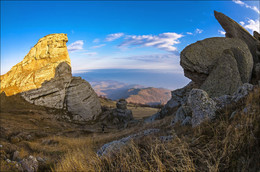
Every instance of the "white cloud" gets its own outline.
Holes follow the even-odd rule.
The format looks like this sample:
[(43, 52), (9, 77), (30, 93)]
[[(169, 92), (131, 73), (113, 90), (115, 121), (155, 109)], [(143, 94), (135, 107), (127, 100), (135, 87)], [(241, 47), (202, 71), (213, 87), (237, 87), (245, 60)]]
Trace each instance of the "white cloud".
[(125, 37), (125, 41), (119, 45), (119, 47), (138, 46), (153, 47), (157, 48), (171, 52), (173, 52), (177, 50), (177, 48), (172, 45), (174, 45), (180, 43), (178, 39), (182, 37), (184, 35), (171, 32), (166, 32), (168, 33), (162, 33), (158, 35), (129, 35)]
[(90, 47), (93, 49), (99, 48), (105, 46), (107, 44), (101, 44), (99, 45)]
[(242, 26), (246, 25), (244, 24), (246, 23), (242, 21), (240, 22), (239, 22)]
[(260, 14), (260, 10), (255, 6), (251, 6), (244, 2), (240, 0), (232, 0), (233, 2), (240, 5), (241, 6), (243, 6), (252, 10), (258, 13), (259, 14)]
[(93, 43), (99, 43), (100, 41), (101, 40), (97, 38), (93, 40)]
[(73, 52), (78, 50), (82, 50), (83, 48), (84, 43), (83, 40), (78, 40), (74, 42), (67, 46), (67, 48), (69, 52)]
[(105, 40), (108, 42), (114, 41), (114, 40), (118, 39), (124, 35), (124, 33), (113, 33), (115, 34), (111, 34), (107, 35), (107, 36)]
[(192, 34), (194, 33), (188, 32), (185, 34), (192, 35), (194, 35)]
[(219, 30), (218, 29), (218, 33), (222, 35), (225, 35), (227, 33), (225, 31)]
[(197, 28), (195, 31), (195, 33), (200, 34), (204, 31), (202, 30)]
[(97, 52), (88, 52), (86, 53), (82, 53), (83, 55), (94, 56), (92, 55), (97, 55)]
[(259, 27), (260, 29), (259, 19), (254, 20), (250, 19), (249, 20), (248, 18), (247, 23), (246, 25), (244, 22), (239, 22), (242, 23), (243, 23), (244, 29), (245, 28), (252, 32), (255, 31), (260, 32), (260, 31)]

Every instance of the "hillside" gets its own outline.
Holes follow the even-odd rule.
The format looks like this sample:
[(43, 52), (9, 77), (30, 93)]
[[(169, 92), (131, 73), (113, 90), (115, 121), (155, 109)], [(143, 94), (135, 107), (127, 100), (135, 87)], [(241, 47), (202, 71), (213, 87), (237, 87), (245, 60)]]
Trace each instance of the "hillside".
[(167, 102), (171, 97), (171, 91), (167, 89), (150, 87), (146, 88), (144, 86), (138, 85), (132, 85), (119, 82), (115, 81), (92, 81), (90, 83), (95, 91), (99, 96), (103, 96), (109, 99), (113, 100), (117, 100), (122, 98), (127, 100), (129, 103), (144, 104), (151, 105), (166, 104)]

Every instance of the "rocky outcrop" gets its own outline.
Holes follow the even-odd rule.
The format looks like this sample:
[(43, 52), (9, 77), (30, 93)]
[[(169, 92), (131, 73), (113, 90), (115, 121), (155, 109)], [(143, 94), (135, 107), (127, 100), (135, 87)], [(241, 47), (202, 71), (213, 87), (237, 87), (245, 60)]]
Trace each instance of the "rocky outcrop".
[(190, 108), (192, 112), (192, 116), (191, 123), (193, 127), (197, 126), (201, 123), (207, 120), (211, 120), (215, 119), (216, 105), (215, 101), (214, 101), (210, 98), (206, 92), (200, 89), (194, 89), (190, 92), (187, 103)]
[(239, 66), (236, 60), (232, 51), (228, 49), (222, 53), (222, 55), (215, 64), (215, 66), (207, 78), (203, 83), (200, 88), (205, 91), (210, 95), (215, 97), (217, 96), (226, 95), (234, 93), (237, 89), (238, 87), (242, 85), (242, 78), (239, 72), (238, 66)]
[[(181, 53), (181, 59), (180, 63), (184, 70), (185, 76), (191, 79), (209, 93), (210, 96), (213, 97), (219, 96), (225, 94), (232, 94), (243, 83), (249, 82), (251, 78), (252, 71), (253, 65), (253, 61), (252, 56), (246, 44), (242, 40), (233, 38), (220, 38), (210, 38), (197, 42), (186, 47)], [(227, 78), (233, 78), (234, 76), (235, 83), (230, 86), (231, 88), (226, 84), (226, 88), (222, 88), (219, 83), (222, 83), (221, 86), (226, 83)], [(226, 76), (225, 79), (221, 78), (225, 75), (225, 72), (228, 72), (229, 76)]]
[(190, 92), (186, 103), (185, 103), (180, 107), (178, 109), (174, 115), (172, 122), (173, 127), (176, 123), (180, 123), (183, 127), (183, 125), (192, 125), (192, 127), (195, 127), (206, 121), (211, 121), (217, 118), (218, 111), (222, 111), (225, 107), (230, 106), (230, 107), (235, 106), (238, 102), (243, 100), (249, 95), (250, 91), (252, 91), (254, 87), (252, 84), (246, 83), (245, 83), (237, 89), (233, 95), (223, 95), (219, 97), (216, 97), (211, 99), (205, 91), (200, 89), (192, 89)]
[(101, 113), (101, 105), (99, 101), (98, 97), (88, 82), (84, 80), (79, 77), (72, 77), (70, 65), (69, 66), (66, 62), (62, 62), (57, 66), (54, 78), (50, 80), (43, 83), (40, 88), (31, 90), (21, 93), (22, 97), (27, 101), (36, 105), (59, 109), (68, 111), (71, 115), (71, 120), (78, 121), (86, 121), (95, 120), (97, 116)]
[(245, 42), (250, 50), (255, 64), (260, 62), (260, 58), (257, 54), (257, 39), (254, 37), (246, 30), (236, 22), (222, 13), (215, 11), (214, 12), (215, 18), (216, 18), (222, 27), (226, 32), (226, 37), (231, 38), (237, 38)]
[(104, 125), (109, 126), (113, 125), (117, 125), (118, 128), (125, 127), (128, 123), (130, 121), (134, 120), (131, 110), (127, 109), (127, 101), (124, 99), (120, 99), (116, 104), (116, 108), (112, 109), (105, 109), (107, 110), (103, 112), (101, 117), (100, 120)]
[(0, 92), (5, 92), (7, 96), (13, 95), (22, 92), (41, 87), (41, 84), (46, 80), (50, 80), (55, 76), (55, 72), (56, 68), (61, 62), (65, 62), (70, 65), (70, 60), (66, 45), (67, 40), (68, 42), (67, 34), (50, 34), (40, 39), (36, 45), (31, 49), (21, 62), (12, 67), (12, 69), (4, 75), (1, 76), (1, 88)]
[(183, 88), (172, 91), (172, 97), (167, 103), (161, 110), (161, 111), (153, 115), (145, 120), (145, 122), (150, 123), (148, 122), (152, 122), (155, 120), (163, 119), (165, 116), (169, 116), (174, 114), (179, 107), (187, 101), (187, 97), (188, 97), (190, 91), (194, 88), (198, 88), (198, 86), (196, 83), (192, 82), (189, 83), (189, 84), (184, 87)]

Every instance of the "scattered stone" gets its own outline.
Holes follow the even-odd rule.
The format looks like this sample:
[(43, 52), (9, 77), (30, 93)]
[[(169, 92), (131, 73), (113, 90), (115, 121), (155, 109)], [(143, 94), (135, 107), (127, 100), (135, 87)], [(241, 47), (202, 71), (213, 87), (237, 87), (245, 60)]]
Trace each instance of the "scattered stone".
[(103, 145), (97, 152), (97, 153), (100, 157), (107, 156), (111, 156), (112, 154), (117, 152), (131, 140), (140, 138), (154, 133), (159, 132), (159, 129), (150, 129), (143, 131), (136, 134), (133, 134), (123, 138), (122, 139), (113, 141)]
[(29, 157), (24, 159), (21, 161), (21, 165), (24, 170), (28, 172), (36, 172), (38, 169), (38, 162), (36, 158), (30, 155)]
[(162, 142), (167, 142), (173, 140), (174, 136), (172, 135), (168, 135), (170, 136), (161, 136), (159, 137)]
[(20, 161), (22, 158), (21, 159), (19, 151), (15, 151), (13, 154), (12, 160), (15, 161)]
[(232, 100), (233, 102), (237, 102), (245, 98), (250, 92), (251, 91), (253, 90), (254, 86), (252, 84), (247, 83), (243, 84), (241, 87), (240, 86), (234, 94), (233, 93)]
[(116, 104), (117, 109), (122, 109), (123, 110), (127, 109), (127, 103), (125, 99), (120, 99)]
[(202, 123), (202, 122), (215, 119), (216, 106), (216, 102), (215, 102), (210, 98), (206, 92), (200, 89), (194, 89), (190, 92), (187, 103), (190, 108), (192, 112), (192, 117), (191, 122), (193, 127), (195, 127)]
[(191, 111), (192, 112), (189, 106), (185, 105), (182, 105), (176, 112), (175, 116), (172, 122), (172, 125), (174, 125), (178, 122), (182, 122), (181, 123), (185, 120), (187, 116), (191, 115)]

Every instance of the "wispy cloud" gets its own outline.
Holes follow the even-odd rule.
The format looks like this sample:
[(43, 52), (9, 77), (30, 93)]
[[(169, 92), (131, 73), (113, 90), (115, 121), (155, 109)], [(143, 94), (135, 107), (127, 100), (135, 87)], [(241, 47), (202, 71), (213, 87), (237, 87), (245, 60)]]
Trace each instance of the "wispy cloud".
[(242, 21), (240, 23), (242, 26), (252, 32), (255, 31), (260, 32), (260, 26), (259, 19), (253, 20), (248, 18), (247, 23), (246, 23)]
[(259, 14), (260, 14), (260, 10), (255, 6), (251, 6), (244, 2), (240, 0), (232, 0), (233, 2), (241, 6), (243, 6), (252, 10), (258, 13)]
[(115, 34), (111, 34), (107, 35), (107, 36), (105, 40), (108, 42), (114, 41), (114, 40), (118, 39), (124, 35), (124, 33), (113, 33)]
[(200, 34), (204, 31), (202, 29), (198, 29), (198, 27), (195, 31), (195, 33)]
[(101, 44), (99, 45), (93, 46), (90, 48), (94, 49), (102, 47), (106, 45), (107, 44)]
[(96, 52), (89, 52), (85, 53), (81, 53), (84, 55), (93, 56), (99, 54)]
[(190, 32), (186, 32), (186, 34), (191, 35), (192, 35), (194, 34)]
[(218, 33), (222, 35), (225, 35), (227, 33), (225, 31), (219, 30), (218, 29)]
[(77, 50), (82, 50), (83, 48), (84, 43), (83, 40), (78, 40), (74, 42), (67, 46), (68, 51), (70, 52), (79, 51)]
[(99, 43), (100, 41), (101, 40), (97, 38), (93, 40), (93, 43)]
[(179, 38), (184, 37), (182, 36), (184, 35), (171, 32), (166, 32), (168, 33), (162, 33), (158, 35), (129, 35), (125, 37), (125, 41), (118, 46), (121, 47), (138, 46), (153, 47), (167, 51), (172, 52), (176, 51), (178, 49), (172, 45), (174, 45), (180, 43)]

